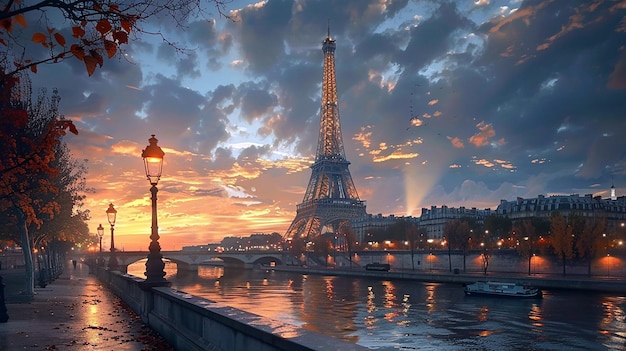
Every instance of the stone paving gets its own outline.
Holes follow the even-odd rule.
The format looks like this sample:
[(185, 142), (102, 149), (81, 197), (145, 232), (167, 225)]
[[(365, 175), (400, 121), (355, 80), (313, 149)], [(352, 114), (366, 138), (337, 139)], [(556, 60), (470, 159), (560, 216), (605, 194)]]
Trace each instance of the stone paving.
[(63, 272), (55, 281), (43, 288), (35, 287), (35, 297), (29, 302), (19, 302), (18, 289), (20, 281), (23, 277), (23, 269), (7, 270), (0, 270), (0, 274), (4, 279), (7, 311), (9, 318), (6, 323), (0, 323), (0, 350), (109, 350), (122, 351), (147, 350), (162, 351), (175, 350), (163, 338), (143, 323), (140, 318), (117, 297), (105, 287), (92, 275), (88, 273), (89, 269), (87, 265), (79, 263), (75, 269), (69, 261)]

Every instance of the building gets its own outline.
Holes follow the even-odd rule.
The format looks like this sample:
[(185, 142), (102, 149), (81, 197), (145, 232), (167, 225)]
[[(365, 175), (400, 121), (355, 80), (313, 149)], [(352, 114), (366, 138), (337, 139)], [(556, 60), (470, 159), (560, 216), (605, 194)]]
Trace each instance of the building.
[(565, 217), (575, 214), (587, 218), (606, 218), (607, 222), (607, 231), (616, 230), (623, 227), (626, 222), (626, 196), (617, 197), (613, 192), (610, 198), (606, 199), (588, 194), (581, 196), (577, 194), (569, 195), (555, 195), (549, 196), (539, 195), (535, 198), (523, 198), (519, 197), (513, 201), (501, 200), (500, 204), (495, 211), (497, 215), (507, 216), (514, 221), (527, 218), (536, 217), (548, 219), (554, 212), (558, 212)]
[(368, 233), (369, 233), (375, 230), (384, 230), (395, 224), (398, 220), (404, 220), (419, 223), (419, 218), (408, 216), (397, 217), (394, 215), (384, 216), (381, 214), (374, 215), (370, 213), (365, 216), (356, 218), (351, 221), (352, 227), (356, 237), (357, 242), (362, 243), (367, 242)]
[(443, 205), (439, 208), (433, 206), (429, 209), (423, 207), (419, 222), (421, 230), (425, 232), (428, 240), (432, 239), (435, 244), (443, 242), (444, 236), (444, 226), (450, 221), (462, 218), (470, 218), (475, 219), (477, 223), (483, 223), (486, 217), (495, 213), (490, 209), (480, 210), (476, 208), (472, 208), (470, 209), (463, 207), (456, 208)]

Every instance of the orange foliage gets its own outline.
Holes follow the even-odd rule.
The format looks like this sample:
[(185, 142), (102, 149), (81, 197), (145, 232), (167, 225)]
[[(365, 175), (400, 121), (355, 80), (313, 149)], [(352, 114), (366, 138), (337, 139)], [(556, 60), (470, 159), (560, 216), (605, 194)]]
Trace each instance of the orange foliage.
[[(68, 39), (54, 28), (48, 28), (47, 33), (35, 32), (30, 40), (50, 50), (50, 57), (36, 62), (30, 62), (21, 58), (14, 62), (16, 69), (13, 73), (25, 69), (30, 69), (33, 73), (37, 73), (37, 65), (46, 62), (57, 62), (65, 58), (69, 54), (83, 62), (90, 77), (98, 66), (102, 67), (104, 54), (108, 59), (116, 55), (120, 46), (128, 43), (128, 38), (139, 16), (120, 12), (118, 4), (110, 4), (104, 5), (97, 2), (89, 3), (92, 9), (86, 8), (79, 11), (92, 11), (92, 13), (99, 13), (101, 18), (97, 20), (82, 20), (72, 27), (72, 35), (71, 42), (68, 49)], [(17, 2), (3, 10), (2, 17), (8, 17), (0, 20), (0, 45), (8, 46), (7, 42), (10, 38), (2, 34), (13, 32), (16, 23), (25, 28), (28, 24), (25, 16), (18, 12)], [(69, 6), (88, 6), (82, 3)], [(64, 9), (69, 12), (79, 10), (75, 9)], [(33, 6), (42, 6), (41, 3)]]
[(71, 120), (54, 120), (47, 124), (40, 134), (33, 134), (29, 129), (29, 116), (23, 102), (13, 98), (13, 94), (20, 83), (17, 77), (4, 74), (0, 69), (0, 116), (0, 147), (3, 151), (0, 157), (0, 210), (17, 209), (25, 215), (26, 223), (42, 224), (40, 216), (45, 215), (52, 216), (59, 211), (59, 205), (54, 201), (45, 201), (43, 195), (49, 193), (56, 194), (58, 190), (50, 179), (58, 174), (58, 170), (50, 165), (55, 158), (55, 147), (60, 143), (60, 139), (68, 130), (75, 134), (79, 133)]

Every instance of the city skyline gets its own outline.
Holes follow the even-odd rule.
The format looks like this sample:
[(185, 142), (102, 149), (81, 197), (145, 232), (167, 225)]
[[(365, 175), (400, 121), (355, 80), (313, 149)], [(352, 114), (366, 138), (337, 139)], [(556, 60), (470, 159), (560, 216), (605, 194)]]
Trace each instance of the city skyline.
[(166, 250), (218, 241), (225, 236), (246, 236), (256, 232), (284, 234), (301, 202), (309, 179), (318, 138), (323, 56), (321, 45), (330, 22), (330, 33), (337, 45), (335, 56), (341, 123), (347, 158), (359, 197), (367, 202), (367, 213), (419, 216), (422, 206), (495, 208), (500, 201), (554, 194), (593, 194), (606, 198), (613, 183), (619, 196), (624, 194), (626, 87), (626, 1), (596, 1), (582, 4), (558, 1), (477, 1), (460, 3), (428, 1), (269, 1), (265, 2), (233, 1), (225, 6), (234, 20), (196, 21), (185, 32), (176, 32), (165, 22), (152, 25), (189, 50), (182, 54), (152, 36), (129, 44), (125, 59), (110, 59), (89, 78), (80, 62), (73, 60), (42, 67), (32, 77), (34, 90), (57, 88), (61, 97), (60, 112), (75, 122), (80, 134), (65, 138), (76, 158), (89, 160), (87, 208), (91, 210), (90, 232), (94, 234), (99, 223), (108, 228), (105, 211), (112, 202), (118, 211), (115, 239), (117, 249), (146, 250), (150, 231), (150, 185), (146, 180), (140, 155), (153, 133), (166, 154), (159, 188), (158, 215), (161, 247)]

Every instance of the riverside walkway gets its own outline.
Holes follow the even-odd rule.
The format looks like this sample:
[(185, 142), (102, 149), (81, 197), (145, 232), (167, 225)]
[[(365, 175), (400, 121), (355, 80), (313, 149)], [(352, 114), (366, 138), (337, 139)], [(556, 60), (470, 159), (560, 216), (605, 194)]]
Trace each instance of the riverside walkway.
[(95, 276), (89, 274), (89, 269), (86, 264), (78, 263), (75, 269), (69, 261), (61, 275), (55, 280), (44, 288), (36, 287), (34, 299), (28, 302), (21, 301), (19, 293), (23, 283), (24, 269), (0, 270), (4, 282), (7, 312), (9, 316), (8, 322), (0, 324), (0, 350), (77, 350), (128, 351), (143, 350), (162, 351), (175, 350), (162, 337), (143, 323), (139, 317), (116, 296), (99, 282)]

